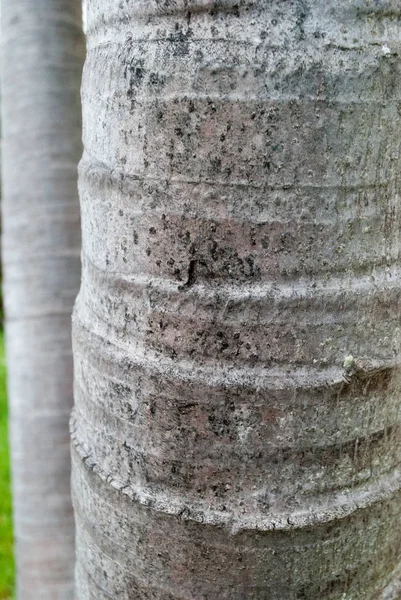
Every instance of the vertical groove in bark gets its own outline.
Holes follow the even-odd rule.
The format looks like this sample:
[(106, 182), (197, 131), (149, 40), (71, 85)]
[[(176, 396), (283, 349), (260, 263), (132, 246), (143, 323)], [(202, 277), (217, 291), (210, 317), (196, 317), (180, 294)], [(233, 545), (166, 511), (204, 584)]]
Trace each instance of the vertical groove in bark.
[(383, 600), (397, 597), (400, 556), (400, 265), (400, 11), (398, 3), (388, 0), (371, 5), (345, 0), (176, 1), (116, 2), (89, 0), (87, 24), (88, 52), (83, 81), (84, 153), (80, 167), (80, 192), (83, 227), (83, 278), (74, 317), (75, 407), (71, 425), (73, 448), (73, 494), (77, 526), (77, 599), (113, 598), (167, 600)]
[(82, 151), (81, 134), (81, 113), (79, 92), (84, 50), (80, 0), (3, 0), (2, 5), (2, 108), (3, 142), (2, 161), (3, 188), (2, 209), (3, 227), (2, 248), (10, 413), (10, 432), (18, 599), (67, 600), (73, 597), (74, 529), (70, 490), (70, 463), (68, 421), (72, 403), (72, 361), (70, 317), (80, 278), (80, 225), (76, 169)]

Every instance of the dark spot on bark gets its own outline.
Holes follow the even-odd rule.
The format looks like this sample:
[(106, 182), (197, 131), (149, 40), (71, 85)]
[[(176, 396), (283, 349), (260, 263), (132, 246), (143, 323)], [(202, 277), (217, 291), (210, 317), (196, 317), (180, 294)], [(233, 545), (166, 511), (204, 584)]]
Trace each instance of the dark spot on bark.
[(177, 516), (182, 519), (187, 519), (189, 518), (191, 513), (190, 514), (190, 509), (187, 507), (183, 507), (183, 509), (179, 512)]
[(134, 422), (136, 417), (137, 411), (132, 408), (131, 403), (130, 405), (127, 401), (123, 406), (124, 406), (126, 414), (127, 419), (131, 422)]
[(141, 67), (135, 67), (135, 68), (131, 70), (138, 84), (142, 82), (144, 75), (145, 70)]
[(221, 158), (219, 157), (213, 157), (210, 162), (211, 166), (211, 170), (212, 174), (216, 174), (220, 172), (221, 168)]
[(189, 289), (191, 287), (195, 284), (197, 276), (197, 261), (192, 259), (189, 263), (188, 270), (188, 275), (186, 283), (178, 288), (181, 290)]
[(216, 436), (225, 436), (231, 434), (230, 421), (223, 416), (209, 415), (208, 420), (211, 429)]
[(305, 39), (305, 22), (308, 16), (309, 9), (304, 1), (302, 1), (299, 9), (297, 13), (296, 27), (297, 27), (299, 32), (298, 37), (301, 41)]
[(127, 92), (127, 96), (131, 99), (131, 109), (134, 107), (137, 90), (139, 88), (143, 81), (145, 73), (145, 70), (143, 66), (143, 60), (133, 62), (134, 58), (130, 64), (125, 66), (124, 75), (125, 79), (129, 79), (129, 88)]
[(303, 587), (299, 589), (296, 596), (297, 600), (307, 600), (307, 598), (306, 591), (304, 586), (301, 586)]
[(214, 241), (212, 242), (212, 246), (210, 249), (210, 254), (212, 258), (215, 262), (219, 258), (217, 252), (219, 246), (218, 245), (216, 241)]
[(189, 42), (192, 35), (192, 31), (189, 27), (185, 33), (179, 23), (176, 23), (175, 28), (176, 32), (174, 34), (170, 34), (167, 39), (172, 45), (173, 55), (176, 56), (184, 56), (188, 55), (189, 51)]
[(164, 85), (166, 80), (165, 76), (154, 72), (153, 72), (150, 74), (149, 81), (151, 85), (159, 86), (159, 87)]

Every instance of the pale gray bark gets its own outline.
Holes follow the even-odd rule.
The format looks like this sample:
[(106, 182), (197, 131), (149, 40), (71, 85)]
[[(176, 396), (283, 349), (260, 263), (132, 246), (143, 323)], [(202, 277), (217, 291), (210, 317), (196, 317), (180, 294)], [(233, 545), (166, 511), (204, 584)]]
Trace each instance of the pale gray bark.
[(17, 593), (19, 600), (63, 600), (73, 598), (74, 529), (70, 493), (70, 468), (68, 420), (72, 402), (72, 363), (70, 315), (79, 284), (80, 225), (76, 170), (81, 151), (81, 115), (79, 91), (84, 50), (80, 0), (2, 0), (2, 47), (3, 197), (2, 201), (4, 290), (10, 412), (10, 431), (17, 572)]
[(88, 52), (83, 81), (84, 153), (80, 168), (80, 192), (83, 227), (83, 279), (74, 317), (75, 408), (71, 426), (73, 443), (73, 494), (77, 527), (77, 598), (143, 600), (386, 600), (398, 598), (401, 539), (400, 452), (400, 213), (401, 131), (400, 6), (398, 1), (326, 0), (174, 0), (120, 1), (88, 0)]

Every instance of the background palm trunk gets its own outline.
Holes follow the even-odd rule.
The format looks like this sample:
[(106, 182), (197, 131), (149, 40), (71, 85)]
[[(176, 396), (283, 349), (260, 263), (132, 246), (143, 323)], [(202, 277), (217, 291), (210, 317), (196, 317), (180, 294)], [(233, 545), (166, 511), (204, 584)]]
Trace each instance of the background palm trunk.
[(84, 153), (80, 168), (80, 192), (83, 226), (83, 278), (74, 320), (75, 410), (72, 421), (73, 457), (73, 494), (77, 526), (77, 599), (230, 600), (371, 600), (397, 598), (401, 542), (400, 453), (400, 157), (400, 8), (392, 0), (369, 4), (344, 0), (177, 1), (117, 2), (93, 0), (88, 3), (88, 53), (83, 83)]
[(80, 221), (76, 182), (76, 170), (81, 150), (81, 116), (79, 91), (84, 49), (80, 0), (3, 0), (2, 5), (2, 50), (3, 198), (2, 202), (4, 291), (5, 305), (14, 519), (17, 569), (17, 591), (19, 599), (70, 599), (73, 595), (74, 530), (70, 494), (70, 463), (68, 435), (68, 420), (72, 402), (72, 363), (70, 335), (70, 317), (73, 301), (79, 286)]

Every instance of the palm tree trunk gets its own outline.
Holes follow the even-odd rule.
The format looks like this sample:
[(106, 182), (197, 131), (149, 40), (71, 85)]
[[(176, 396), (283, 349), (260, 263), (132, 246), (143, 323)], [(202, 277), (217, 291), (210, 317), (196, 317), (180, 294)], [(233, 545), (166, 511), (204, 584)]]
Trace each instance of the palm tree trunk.
[(81, 116), (79, 90), (84, 48), (81, 20), (81, 4), (78, 0), (3, 0), (2, 5), (2, 49), (3, 197), (2, 202), (3, 236), (2, 243), (10, 415), (10, 432), (18, 599), (64, 600), (73, 598), (74, 529), (70, 493), (70, 462), (68, 432), (68, 420), (72, 402), (72, 362), (70, 314), (80, 279), (80, 224), (76, 177), (77, 162), (81, 153)]
[(77, 527), (77, 599), (228, 600), (381, 600), (399, 597), (398, 568), (401, 559), (400, 434), (400, 197), (400, 46), (398, 2), (366, 3), (337, 0), (192, 1), (115, 3), (99, 0), (88, 3), (88, 52), (83, 81), (84, 153), (80, 168), (80, 192), (83, 227), (83, 280), (74, 316), (75, 406), (71, 427), (73, 443), (73, 497)]

